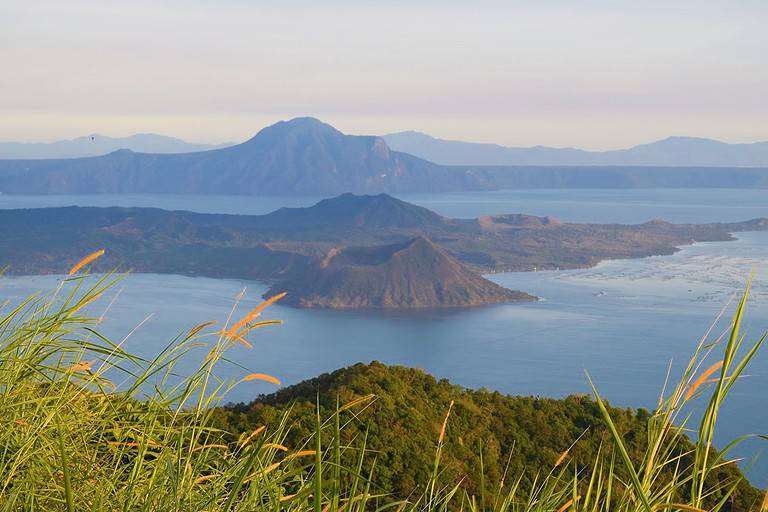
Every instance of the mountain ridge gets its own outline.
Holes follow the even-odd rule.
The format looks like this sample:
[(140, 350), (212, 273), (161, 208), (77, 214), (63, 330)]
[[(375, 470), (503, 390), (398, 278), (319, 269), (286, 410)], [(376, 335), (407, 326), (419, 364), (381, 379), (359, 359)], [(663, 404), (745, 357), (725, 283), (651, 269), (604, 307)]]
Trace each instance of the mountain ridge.
[(348, 135), (314, 118), (296, 118), (266, 127), (245, 142), (230, 147), (189, 153), (141, 153), (123, 149), (105, 155), (70, 159), (0, 160), (0, 194), (172, 194), (278, 196), (331, 196), (346, 192), (361, 194), (396, 193), (434, 193), (513, 188), (626, 188), (649, 187), (705, 187), (768, 188), (768, 169), (760, 168), (643, 167), (599, 166), (444, 166), (390, 148), (383, 137)]
[(343, 192), (376, 192), (431, 188), (439, 185), (440, 166), (390, 149), (380, 137), (347, 135), (314, 118), (297, 118), (264, 128), (245, 142), (229, 147), (193, 153), (173, 154), (154, 154), (120, 150), (101, 156), (70, 159), (26, 160), (0, 160), (0, 193), (156, 193), (266, 195), (294, 194), (301, 195), (332, 195)]
[(504, 146), (499, 144), (461, 141), (437, 138), (421, 132), (410, 130), (382, 136), (393, 149), (409, 153), (442, 165), (500, 165), (509, 166), (530, 165), (553, 166), (567, 165), (576, 166), (592, 165), (607, 166), (619, 165), (628, 166), (671, 166), (678, 167), (693, 166), (716, 167), (728, 166), (745, 167), (763, 167), (768, 165), (768, 141), (749, 143), (728, 143), (713, 139), (687, 136), (672, 136), (627, 148), (603, 151), (593, 151), (570, 147), (552, 147), (540, 145), (525, 147)]
[(411, 227), (429, 225), (444, 225), (448, 220), (428, 209), (396, 198), (384, 193), (373, 195), (357, 195), (350, 193), (344, 193), (336, 197), (323, 199), (310, 207), (296, 208), (284, 207), (267, 214), (263, 217), (264, 223), (276, 226), (300, 225), (303, 229), (333, 224), (334, 225), (364, 226), (372, 228), (395, 227)]
[(193, 143), (177, 138), (154, 133), (138, 133), (123, 137), (113, 137), (94, 133), (88, 135), (69, 139), (45, 142), (0, 141), (0, 159), (46, 159), (79, 158), (105, 155), (123, 149), (139, 153), (154, 153), (158, 154), (195, 152), (221, 148), (233, 145), (232, 143), (211, 144)]

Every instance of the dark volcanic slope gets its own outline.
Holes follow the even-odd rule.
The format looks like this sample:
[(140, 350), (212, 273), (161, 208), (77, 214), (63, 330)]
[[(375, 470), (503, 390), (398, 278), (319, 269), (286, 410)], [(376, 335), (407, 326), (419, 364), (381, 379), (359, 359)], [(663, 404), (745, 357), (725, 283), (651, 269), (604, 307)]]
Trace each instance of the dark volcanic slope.
[(241, 144), (221, 149), (182, 154), (151, 154), (120, 150), (106, 155), (86, 158), (27, 160), (0, 160), (0, 194), (58, 194), (135, 193), (272, 195), (332, 195), (345, 192), (366, 193), (436, 192), (512, 188), (559, 188), (706, 187), (768, 187), (768, 169), (680, 167), (523, 167), (442, 166), (405, 153), (392, 151), (381, 137), (347, 135), (313, 118), (299, 118), (266, 127), (251, 139)]
[(274, 293), (284, 291), (288, 292), (287, 300), (292, 304), (303, 307), (346, 308), (409, 308), (475, 306), (496, 303), (535, 300), (531, 295), (506, 289), (471, 271), (426, 238), (418, 237), (406, 242), (383, 246), (353, 247), (331, 250), (326, 257), (291, 279), (281, 282), (273, 289)]
[(525, 294), (508, 292), (478, 276), (478, 272), (587, 267), (607, 258), (629, 258), (672, 253), (680, 246), (697, 241), (731, 240), (733, 232), (768, 229), (768, 219), (726, 224), (679, 225), (657, 220), (639, 225), (568, 224), (552, 218), (515, 214), (466, 220), (444, 218), (430, 211), (386, 195), (360, 196), (345, 194), (308, 208), (282, 209), (264, 216), (218, 215), (143, 208), (50, 208), (27, 210), (0, 210), (0, 264), (9, 265), (9, 274), (63, 273), (86, 253), (104, 247), (108, 254), (96, 262), (94, 270), (131, 269), (135, 271), (265, 280), (292, 292), (294, 305), (330, 307), (430, 307), (471, 305), (529, 298)]
[(696, 242), (733, 240), (732, 233), (742, 231), (760, 231), (768, 229), (768, 219), (754, 219), (750, 221), (731, 223), (689, 224), (674, 224), (659, 220), (652, 221), (637, 225), (605, 224), (582, 224), (562, 223), (550, 218), (503, 215), (478, 219), (476, 224), (467, 230), (465, 236), (455, 236), (440, 240), (441, 245), (453, 253), (462, 261), (481, 271), (489, 272), (506, 271), (520, 271), (590, 267), (605, 259), (621, 259), (673, 254), (681, 246)]
[(403, 229), (415, 229), (434, 228), (444, 226), (448, 223), (447, 219), (425, 208), (382, 194), (374, 196), (358, 196), (348, 192), (337, 197), (323, 200), (312, 206), (304, 208), (281, 208), (269, 214), (262, 216), (259, 222), (261, 226), (273, 229), (308, 230), (327, 228), (337, 230), (341, 228), (364, 229), (392, 228)]

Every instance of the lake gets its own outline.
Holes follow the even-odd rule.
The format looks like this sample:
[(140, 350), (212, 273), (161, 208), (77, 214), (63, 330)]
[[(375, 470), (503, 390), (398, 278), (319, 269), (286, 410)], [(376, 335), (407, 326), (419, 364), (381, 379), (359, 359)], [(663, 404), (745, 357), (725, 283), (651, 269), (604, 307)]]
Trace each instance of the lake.
[[(601, 392), (616, 405), (654, 407), (670, 359), (676, 369), (686, 362), (701, 335), (724, 304), (742, 288), (748, 272), (755, 269), (755, 284), (745, 327), (751, 341), (768, 327), (768, 232), (738, 234), (738, 241), (694, 244), (671, 256), (603, 262), (593, 269), (492, 275), (488, 277), (504, 286), (532, 293), (544, 299), (536, 303), (494, 306), (467, 310), (393, 313), (299, 310), (277, 305), (268, 316), (285, 320), (285, 325), (266, 329), (253, 335), (254, 349), (234, 348), (231, 357), (250, 369), (279, 376), (286, 385), (362, 360), (415, 366), (464, 386), (490, 388), (513, 394), (560, 396), (589, 391), (584, 371), (588, 370)], [(664, 190), (543, 190), (400, 196), (449, 216), (472, 217), (482, 214), (519, 212), (554, 216), (567, 221), (635, 223), (657, 218), (680, 222), (733, 221), (768, 215), (764, 191), (734, 190)], [(237, 294), (245, 287), (248, 293), (237, 314), (253, 306), (267, 287), (255, 282), (154, 275), (131, 275), (111, 293), (120, 293), (102, 328), (111, 337), (120, 339), (145, 318), (150, 317), (127, 341), (128, 348), (143, 355), (151, 355), (174, 335), (202, 321), (225, 319)], [(302, 206), (314, 203), (316, 198), (189, 197), (175, 196), (0, 196), (0, 208), (64, 205), (138, 205), (211, 212), (264, 213), (281, 206)], [(768, 420), (768, 353), (760, 353), (726, 409), (718, 436), (721, 443), (744, 433), (765, 433)], [(0, 277), (0, 301), (19, 299), (34, 291), (53, 289), (58, 280), (54, 276)], [(768, 485), (768, 453), (748, 471), (755, 485)], [(272, 388), (264, 383), (238, 387), (231, 400), (248, 400)], [(753, 441), (739, 452), (750, 457), (762, 450), (763, 445)], [(244, 373), (242, 369), (228, 368), (222, 373), (233, 377)]]
[[(571, 222), (600, 222), (639, 223), (655, 218), (676, 222), (698, 222), (735, 221), (768, 215), (768, 203), (765, 190), (727, 189), (537, 189), (529, 190), (474, 192), (455, 194), (401, 194), (396, 197), (424, 206), (448, 217), (471, 218), (483, 215), (505, 213), (525, 213), (537, 215), (549, 215)], [(160, 195), (105, 195), (0, 196), (0, 208), (34, 208), (54, 206), (128, 206), (157, 207), (172, 210), (186, 210), (207, 213), (264, 214), (281, 207), (299, 207), (312, 205), (322, 197), (188, 196)]]

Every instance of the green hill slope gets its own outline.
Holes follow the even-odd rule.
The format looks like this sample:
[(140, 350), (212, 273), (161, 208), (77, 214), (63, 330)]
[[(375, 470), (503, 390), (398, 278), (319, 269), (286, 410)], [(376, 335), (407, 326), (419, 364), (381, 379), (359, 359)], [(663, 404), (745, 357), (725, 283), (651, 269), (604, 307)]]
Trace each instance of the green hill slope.
[[(314, 429), (316, 402), (319, 398), (321, 417), (332, 415), (337, 406), (370, 394), (376, 395), (371, 405), (343, 430), (344, 441), (361, 440), (368, 431), (367, 445), (378, 461), (375, 482), (381, 490), (402, 497), (410, 496), (420, 484), (429, 479), (440, 429), (451, 401), (455, 402), (448, 424), (445, 447), (442, 452), (445, 482), (460, 483), (471, 495), (493, 494), (506, 473), (508, 482), (512, 476), (524, 474), (523, 488), (528, 487), (535, 478), (544, 476), (553, 468), (560, 455), (579, 439), (568, 454), (568, 458), (582, 468), (593, 466), (600, 446), (606, 459), (610, 458), (610, 434), (604, 425), (598, 405), (591, 398), (579, 396), (558, 399), (512, 396), (486, 390), (470, 390), (433, 377), (419, 370), (373, 362), (367, 365), (358, 364), (291, 386), (247, 404), (231, 405), (219, 410), (216, 417), (217, 423), (233, 432), (249, 432), (258, 426), (278, 423), (287, 410), (295, 423), (287, 442), (292, 446), (310, 437)], [(639, 460), (645, 448), (649, 411), (611, 408), (611, 414), (633, 458)], [(759, 492), (744, 482), (735, 494), (731, 510), (747, 510), (760, 499)], [(740, 475), (736, 466), (727, 465), (711, 475), (723, 483)], [(681, 453), (691, 448), (687, 443), (679, 448)], [(481, 452), (484, 476), (481, 478), (480, 457)]]

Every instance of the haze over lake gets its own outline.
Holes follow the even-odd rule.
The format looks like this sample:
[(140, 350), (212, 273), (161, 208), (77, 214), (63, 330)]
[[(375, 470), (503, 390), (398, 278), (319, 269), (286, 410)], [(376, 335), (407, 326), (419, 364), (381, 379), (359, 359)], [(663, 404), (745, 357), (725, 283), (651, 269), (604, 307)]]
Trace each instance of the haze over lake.
[[(675, 366), (686, 362), (697, 340), (733, 292), (739, 292), (749, 271), (754, 268), (756, 281), (746, 328), (751, 340), (768, 326), (768, 233), (739, 233), (737, 241), (695, 244), (671, 256), (605, 262), (592, 269), (530, 273), (497, 274), (489, 277), (498, 283), (543, 297), (541, 302), (463, 310), (396, 313), (299, 310), (277, 305), (268, 316), (285, 320), (285, 326), (266, 329), (254, 336), (254, 350), (235, 348), (231, 357), (246, 367), (275, 374), (288, 384), (356, 362), (374, 360), (417, 367), (467, 387), (486, 387), (508, 393), (559, 396), (588, 391), (584, 370), (589, 370), (600, 390), (616, 405), (654, 407), (670, 358)], [(740, 190), (634, 190), (547, 190), (398, 196), (447, 216), (459, 217), (518, 212), (552, 216), (568, 221), (637, 223), (656, 218), (679, 222), (738, 221), (768, 215), (764, 191)], [(238, 292), (247, 287), (243, 310), (257, 302), (267, 286), (252, 282), (144, 274), (128, 276), (112, 294), (120, 293), (102, 325), (105, 333), (119, 340), (149, 315), (153, 315), (127, 341), (129, 349), (150, 356), (176, 334), (202, 321), (225, 319)], [(207, 196), (92, 196), (0, 196), (0, 209), (67, 205), (148, 206), (206, 212), (263, 214), (281, 206), (307, 206), (319, 198), (267, 198)], [(749, 381), (738, 387), (732, 401), (727, 405), (719, 435), (720, 441), (763, 429), (768, 417), (768, 357), (760, 353), (751, 368)], [(58, 279), (54, 276), (0, 278), (0, 301), (14, 301), (34, 291), (54, 289)], [(258, 393), (272, 390), (265, 384), (239, 387), (232, 400), (248, 400)], [(756, 485), (768, 483), (768, 455), (749, 473)], [(762, 446), (750, 443), (741, 452), (750, 455)], [(243, 370), (231, 367), (229, 376), (243, 374)]]

